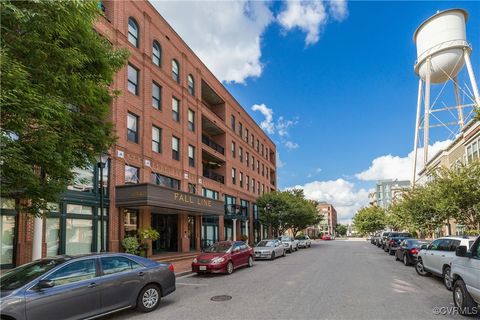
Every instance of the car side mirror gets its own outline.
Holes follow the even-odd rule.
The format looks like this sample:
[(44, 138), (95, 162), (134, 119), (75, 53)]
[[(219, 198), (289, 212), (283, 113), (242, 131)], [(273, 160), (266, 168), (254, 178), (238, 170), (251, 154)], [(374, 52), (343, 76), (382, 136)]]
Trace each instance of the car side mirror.
[(424, 244), (425, 245), (421, 245), (420, 249), (423, 250), (427, 250), (428, 246)]
[(54, 280), (44, 279), (38, 282), (36, 286), (39, 289), (45, 289), (54, 287), (55, 283), (55, 281)]
[(465, 246), (460, 246), (456, 248), (456, 256), (461, 257), (467, 257), (468, 255), (467, 251), (467, 247)]

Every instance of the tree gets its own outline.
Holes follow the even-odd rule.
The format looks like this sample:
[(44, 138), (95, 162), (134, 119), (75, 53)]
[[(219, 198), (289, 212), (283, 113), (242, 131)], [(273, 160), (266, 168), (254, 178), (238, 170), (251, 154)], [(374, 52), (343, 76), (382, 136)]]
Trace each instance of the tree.
[(74, 178), (73, 168), (85, 168), (92, 163), (97, 155), (109, 148), (114, 141), (112, 126), (108, 121), (109, 105), (116, 93), (109, 88), (115, 74), (125, 64), (128, 54), (127, 50), (117, 50), (93, 29), (96, 20), (100, 14), (97, 1), (1, 1), (1, 27), (2, 39), (0, 51), (1, 85), (0, 99), (2, 124), (0, 138), (2, 149), (0, 157), (2, 195), (29, 201), (22, 201), (22, 209), (33, 214), (38, 214), (47, 207), (48, 202), (58, 201), (58, 196)]
[(339, 235), (344, 236), (347, 234), (347, 230), (348, 230), (347, 226), (341, 224), (337, 224), (336, 227), (336, 231)]
[(353, 219), (354, 224), (359, 233), (364, 234), (370, 233), (379, 230), (383, 229), (385, 226), (386, 215), (384, 210), (377, 206), (371, 206), (369, 207), (365, 207), (359, 210), (355, 215)]

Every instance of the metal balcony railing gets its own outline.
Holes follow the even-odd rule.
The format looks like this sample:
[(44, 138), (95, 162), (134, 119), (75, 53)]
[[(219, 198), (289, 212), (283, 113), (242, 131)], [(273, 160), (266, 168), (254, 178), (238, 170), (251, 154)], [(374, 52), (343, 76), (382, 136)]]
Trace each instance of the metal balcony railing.
[(203, 169), (203, 176), (210, 179), (221, 183), (224, 184), (224, 176), (221, 175), (211, 170), (207, 169)]
[(230, 204), (226, 204), (225, 207), (225, 218), (230, 219), (235, 219), (244, 221), (249, 219), (248, 218), (247, 214), (248, 212), (248, 207), (240, 206), (242, 205)]
[(204, 135), (202, 135), (202, 143), (208, 146), (218, 152), (224, 155), (224, 147), (221, 146), (206, 136)]

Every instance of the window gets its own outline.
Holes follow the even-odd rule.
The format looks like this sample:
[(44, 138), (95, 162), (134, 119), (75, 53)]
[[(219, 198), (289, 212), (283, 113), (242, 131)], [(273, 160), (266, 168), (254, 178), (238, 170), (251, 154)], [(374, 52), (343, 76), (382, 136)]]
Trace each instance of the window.
[(139, 168), (133, 166), (125, 165), (125, 184), (134, 184), (139, 183)]
[(252, 166), (252, 170), (255, 170), (255, 159), (253, 155), (251, 157)]
[(172, 98), (172, 119), (177, 122), (181, 121), (180, 120), (180, 114), (179, 110), (180, 106), (180, 102), (177, 98), (173, 97)]
[(250, 176), (246, 175), (245, 184), (246, 182), (246, 189), (248, 192), (250, 187), (249, 184), (249, 177)]
[(255, 135), (251, 134), (250, 139), (250, 144), (253, 149), (254, 147), (254, 136)]
[(252, 178), (252, 192), (256, 193), (255, 192), (255, 180), (256, 179)]
[(261, 190), (262, 196), (265, 192), (265, 190), (264, 192), (265, 188), (264, 184), (262, 184), (262, 189)]
[(51, 274), (48, 278), (50, 280), (55, 280), (55, 286), (57, 286), (72, 283), (85, 280), (92, 279), (96, 276), (96, 266), (95, 259), (89, 259), (87, 260), (83, 260), (70, 263), (56, 271)]
[(243, 174), (241, 171), (239, 174), (239, 184), (242, 189), (243, 187)]
[(188, 92), (193, 96), (195, 96), (195, 82), (193, 77), (190, 73), (187, 78)]
[(259, 139), (257, 139), (256, 142), (256, 149), (258, 153), (259, 151)]
[(70, 218), (65, 221), (66, 230), (65, 235), (66, 239), (66, 243), (65, 254), (79, 254), (92, 252), (93, 232), (93, 221), (85, 219), (70, 219)]
[(231, 118), (231, 127), (234, 132), (235, 130), (235, 116), (232, 115)]
[(132, 93), (133, 94), (138, 95), (139, 93), (138, 85), (139, 79), (139, 72), (137, 68), (130, 64), (128, 64), (128, 91)]
[(241, 122), (239, 122), (239, 129), (238, 133), (241, 138), (243, 134), (243, 126)]
[(236, 184), (236, 169), (234, 168), (232, 168), (232, 184)]
[(176, 179), (166, 176), (153, 172), (151, 174), (151, 182), (158, 185), (169, 188), (180, 190), (180, 181)]
[(248, 152), (246, 152), (245, 161), (246, 159), (246, 166), (249, 167), (249, 159), (250, 157)]
[(194, 132), (195, 130), (195, 112), (190, 109), (188, 109), (188, 127), (190, 131)]
[(262, 176), (264, 176), (265, 170), (264, 172), (265, 167), (264, 169), (264, 165), (262, 162)]
[(180, 78), (179, 74), (180, 70), (179, 64), (177, 60), (173, 59), (172, 62), (172, 79), (178, 83), (180, 82)]
[(188, 183), (188, 192), (194, 194), (196, 194), (196, 185), (191, 183)]
[(232, 142), (231, 144), (232, 158), (235, 158), (236, 156), (236, 146), (235, 142)]
[(130, 271), (136, 269), (143, 267), (141, 265), (127, 258), (123, 257), (106, 257), (101, 259), (101, 263), (103, 274), (106, 275)]
[(241, 147), (239, 147), (239, 158), (240, 162), (243, 162), (243, 148)]
[(261, 155), (264, 156), (264, 146), (265, 145), (261, 144)]
[(156, 41), (154, 41), (152, 47), (152, 61), (155, 65), (160, 67), (161, 65), (161, 48), (158, 42)]
[(174, 136), (172, 136), (172, 159), (177, 160), (181, 159), (180, 158), (180, 139)]
[(134, 46), (138, 48), (139, 46), (139, 29), (137, 24), (135, 20), (131, 17), (128, 20), (128, 39), (130, 43)]
[(209, 189), (205, 188), (202, 188), (202, 194), (204, 197), (216, 200), (220, 199), (219, 198), (219, 192)]
[(195, 147), (194, 147), (190, 145), (188, 147), (188, 156), (189, 166), (191, 167), (195, 167)]
[(152, 151), (159, 153), (161, 152), (161, 142), (162, 130), (159, 128), (155, 126), (152, 126)]
[(260, 196), (260, 183), (261, 182), (257, 181), (257, 192)]
[(265, 153), (266, 160), (268, 160), (269, 154), (269, 150), (267, 146), (266, 148), (266, 155)]
[(138, 143), (138, 116), (135, 115), (129, 112), (127, 116), (127, 140), (136, 143)]
[(157, 83), (153, 82), (152, 85), (152, 106), (156, 109), (160, 110), (161, 108), (161, 85), (160, 87)]
[(248, 140), (249, 132), (248, 128), (245, 128), (245, 130), (244, 141), (248, 143)]
[(124, 230), (125, 236), (135, 236), (137, 235), (138, 223), (138, 211), (136, 210), (128, 209), (124, 209)]
[(258, 159), (257, 162), (257, 173), (260, 174), (260, 164)]

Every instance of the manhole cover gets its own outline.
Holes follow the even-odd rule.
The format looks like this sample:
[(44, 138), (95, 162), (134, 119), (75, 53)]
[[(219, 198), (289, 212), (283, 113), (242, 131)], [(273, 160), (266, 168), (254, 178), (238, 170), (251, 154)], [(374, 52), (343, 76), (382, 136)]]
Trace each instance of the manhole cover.
[(232, 297), (228, 295), (219, 295), (217, 296), (213, 296), (211, 299), (211, 301), (227, 301), (232, 299)]

